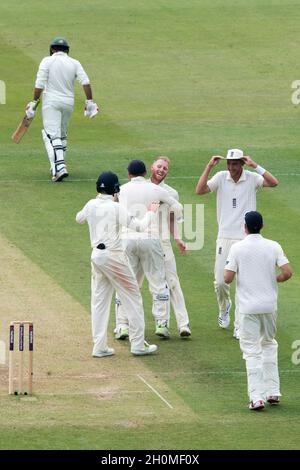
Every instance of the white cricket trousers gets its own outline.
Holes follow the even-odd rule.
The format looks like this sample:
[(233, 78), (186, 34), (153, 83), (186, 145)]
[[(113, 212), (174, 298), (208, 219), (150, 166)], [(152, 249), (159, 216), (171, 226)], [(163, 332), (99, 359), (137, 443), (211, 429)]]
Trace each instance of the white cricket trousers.
[[(224, 282), (224, 271), (226, 263), (231, 246), (241, 240), (231, 239), (224, 239), (218, 238), (216, 242), (216, 251), (214, 273), (215, 278), (214, 282), (214, 286), (216, 294), (219, 307), (219, 311), (222, 312), (226, 310), (228, 302), (230, 302), (230, 286)], [(235, 298), (235, 319), (234, 326), (239, 329), (239, 312), (237, 302)]]
[(44, 93), (42, 109), (44, 132), (42, 132), (44, 142), (50, 163), (53, 176), (64, 167), (65, 167), (64, 158), (67, 146), (67, 128), (73, 109), (73, 99), (59, 99)]
[(131, 350), (136, 349), (144, 349), (144, 315), (142, 299), (137, 282), (126, 255), (123, 251), (100, 250), (95, 247), (92, 252), (91, 261), (92, 270), (91, 287), (91, 309), (92, 331), (94, 346), (94, 352), (105, 350), (107, 347), (107, 331), (112, 297), (115, 289), (117, 291), (127, 317), (129, 325), (129, 337), (131, 344)]
[(183, 327), (189, 325), (189, 319), (184, 297), (177, 272), (176, 262), (174, 254), (170, 240), (162, 241), (162, 247), (164, 254), (164, 260), (166, 275), (167, 284), (168, 284), (170, 292), (170, 301), (173, 308), (176, 320), (177, 325), (179, 330)]
[[(126, 254), (128, 255), (129, 261), (138, 282), (141, 283), (142, 277), (144, 273), (148, 281), (153, 300), (152, 309), (152, 313), (155, 320), (158, 324), (169, 323), (169, 289), (166, 280), (166, 275), (164, 261), (164, 256), (159, 239), (141, 238), (136, 239), (128, 239), (125, 241), (126, 249)], [(121, 300), (121, 305), (118, 305), (116, 311), (116, 320), (117, 326), (124, 326), (128, 323), (127, 318), (127, 313), (124, 308), (122, 300), (117, 288), (117, 297)]]
[(243, 353), (243, 357), (246, 362), (248, 389), (249, 400), (254, 402), (261, 400), (265, 401), (267, 397), (273, 395), (280, 396), (280, 388), (278, 366), (278, 342), (274, 339), (276, 332), (276, 313), (254, 314), (244, 314), (240, 313), (240, 347)]

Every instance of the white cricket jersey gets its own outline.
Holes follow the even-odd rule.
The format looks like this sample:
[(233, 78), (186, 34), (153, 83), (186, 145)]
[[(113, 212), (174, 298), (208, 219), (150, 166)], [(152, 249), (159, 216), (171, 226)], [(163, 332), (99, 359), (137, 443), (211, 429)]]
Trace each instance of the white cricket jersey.
[(75, 79), (82, 85), (86, 85), (90, 83), (87, 75), (79, 61), (72, 58), (66, 53), (59, 51), (50, 56), (43, 58), (38, 69), (35, 87), (40, 89), (44, 89), (44, 93), (55, 98), (66, 98), (74, 101), (74, 83)]
[(247, 314), (273, 313), (277, 311), (277, 296), (278, 290), (276, 276), (276, 266), (281, 267), (289, 262), (284, 253), (280, 245), (276, 242), (265, 238), (258, 234), (248, 234), (245, 239), (234, 244), (231, 248), (226, 262), (225, 269), (237, 273), (237, 282), (236, 286), (237, 292), (237, 299), (240, 313)]
[(243, 169), (240, 179), (235, 183), (231, 177), (229, 171), (221, 171), (215, 174), (207, 183), (211, 192), (217, 190), (217, 218), (219, 229), (218, 234), (218, 238), (237, 239), (242, 239), (245, 237), (244, 226), (244, 217), (247, 212), (256, 210), (256, 193), (257, 189), (263, 186), (264, 179), (261, 175)]
[[(132, 216), (139, 218), (143, 217), (152, 202), (156, 202), (159, 201), (167, 204), (174, 212), (176, 217), (182, 217), (182, 205), (164, 189), (141, 176), (132, 178), (128, 183), (121, 186), (119, 197), (120, 204), (125, 207)], [(157, 221), (156, 219), (143, 234), (135, 234), (132, 230), (128, 229), (127, 233), (125, 238), (144, 238), (146, 234), (148, 238), (159, 238), (159, 233)]]
[[(171, 243), (170, 240), (170, 207), (166, 204), (161, 204), (158, 215), (159, 231), (160, 238), (163, 245), (168, 245)], [(177, 191), (163, 181), (158, 185), (167, 191), (171, 197), (172, 197), (177, 201), (179, 201), (179, 195)], [(175, 219), (173, 224), (177, 224), (176, 219)]]
[(127, 213), (127, 210), (118, 203), (113, 200), (113, 196), (100, 194), (94, 199), (91, 199), (76, 216), (76, 222), (82, 224), (87, 221), (89, 228), (91, 244), (92, 248), (96, 248), (102, 242), (108, 250), (123, 250), (120, 238), (120, 231), (122, 226), (130, 227), (133, 230), (137, 230), (144, 231), (151, 221), (156, 218), (156, 214), (152, 212), (146, 212), (144, 216), (141, 220), (136, 219)]

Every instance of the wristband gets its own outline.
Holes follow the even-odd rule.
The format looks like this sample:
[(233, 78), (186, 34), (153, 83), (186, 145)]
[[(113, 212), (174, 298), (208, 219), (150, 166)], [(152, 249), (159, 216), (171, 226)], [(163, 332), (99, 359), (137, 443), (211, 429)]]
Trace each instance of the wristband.
[(264, 168), (258, 165), (257, 166), (254, 170), (258, 173), (258, 174), (263, 175), (266, 171)]

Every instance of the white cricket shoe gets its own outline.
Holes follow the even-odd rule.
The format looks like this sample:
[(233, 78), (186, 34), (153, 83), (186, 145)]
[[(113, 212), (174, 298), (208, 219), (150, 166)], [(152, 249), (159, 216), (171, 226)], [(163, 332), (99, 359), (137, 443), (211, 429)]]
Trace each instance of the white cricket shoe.
[(145, 348), (143, 349), (132, 349), (131, 352), (134, 355), (148, 355), (152, 354), (157, 351), (158, 347), (154, 344), (148, 344), (145, 340)]
[(268, 396), (267, 399), (266, 399), (269, 404), (274, 405), (278, 405), (280, 403), (280, 399), (279, 396), (275, 395), (270, 395), (272, 396)]
[(119, 340), (124, 340), (128, 338), (129, 336), (129, 328), (127, 327), (118, 327), (116, 330), (115, 334), (115, 338)]
[(265, 407), (265, 402), (263, 400), (259, 400), (255, 402), (251, 401), (249, 405), (249, 409), (253, 411), (259, 411), (264, 409)]
[(93, 351), (93, 352), (92, 356), (98, 358), (109, 356), (111, 356), (115, 354), (115, 350), (112, 348), (107, 347), (106, 349), (97, 351)]
[(219, 312), (218, 321), (219, 326), (224, 329), (229, 327), (230, 323), (230, 310), (232, 304), (230, 300), (228, 303), (225, 311), (221, 311)]
[(190, 336), (191, 336), (191, 331), (189, 326), (187, 325), (182, 327), (179, 330), (179, 334), (181, 338), (186, 338)]
[(167, 322), (160, 323), (162, 324), (157, 323), (156, 326), (155, 334), (160, 337), (164, 339), (168, 339), (170, 338), (170, 334), (169, 329), (167, 325)]
[(55, 174), (56, 175), (52, 177), (52, 181), (55, 182), (59, 182), (63, 180), (64, 178), (68, 177), (68, 172), (66, 167), (64, 167)]

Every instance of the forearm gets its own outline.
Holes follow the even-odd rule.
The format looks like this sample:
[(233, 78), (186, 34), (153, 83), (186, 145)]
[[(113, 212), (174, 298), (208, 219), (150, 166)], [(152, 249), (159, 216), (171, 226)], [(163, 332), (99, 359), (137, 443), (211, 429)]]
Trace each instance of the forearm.
[(91, 100), (93, 99), (91, 85), (89, 84), (85, 84), (87, 85), (83, 85), (83, 89), (87, 100)]
[(254, 161), (250, 159), (249, 158), (248, 165), (264, 178), (264, 186), (267, 187), (274, 187), (278, 185), (278, 181), (276, 177), (275, 177), (268, 171), (259, 165)]
[(280, 273), (276, 276), (277, 282), (284, 282), (291, 278), (292, 276), (292, 272), (291, 267), (289, 263), (283, 264), (285, 265), (280, 266)]
[(39, 99), (43, 91), (44, 90), (40, 88), (36, 88), (35, 87), (34, 92), (33, 100), (36, 101)]
[(197, 194), (201, 195), (206, 193), (209, 192), (209, 187), (208, 189), (207, 183), (210, 172), (212, 168), (212, 166), (208, 164), (200, 177), (196, 187), (196, 194)]
[(264, 186), (273, 187), (277, 186), (279, 182), (278, 182), (277, 178), (274, 177), (269, 171), (265, 171), (264, 175), (263, 173), (264, 182)]
[(228, 284), (232, 283), (235, 277), (235, 275), (236, 273), (232, 271), (228, 270), (225, 269), (224, 272), (224, 281), (227, 285)]

